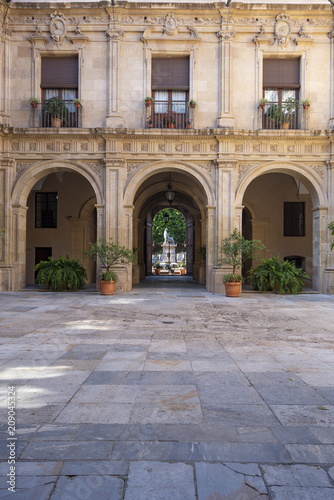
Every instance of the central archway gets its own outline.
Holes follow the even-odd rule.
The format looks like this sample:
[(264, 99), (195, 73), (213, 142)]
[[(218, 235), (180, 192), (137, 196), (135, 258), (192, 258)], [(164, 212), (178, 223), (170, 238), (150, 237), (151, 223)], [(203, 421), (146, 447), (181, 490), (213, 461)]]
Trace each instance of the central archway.
[[(207, 266), (200, 256), (199, 249), (206, 245), (208, 236), (206, 214), (208, 205), (214, 205), (213, 187), (197, 166), (191, 166), (187, 164), (179, 163), (155, 162), (142, 168), (131, 177), (127, 186), (125, 199), (126, 205), (133, 205), (133, 247), (137, 248), (134, 276), (134, 283), (138, 283), (148, 275), (152, 273), (151, 244), (152, 246), (152, 221), (156, 213), (165, 208), (172, 208), (178, 210), (186, 218), (187, 232), (187, 251), (191, 255), (189, 273), (204, 286)], [(168, 184), (172, 185), (175, 196), (171, 205), (165, 197)]]

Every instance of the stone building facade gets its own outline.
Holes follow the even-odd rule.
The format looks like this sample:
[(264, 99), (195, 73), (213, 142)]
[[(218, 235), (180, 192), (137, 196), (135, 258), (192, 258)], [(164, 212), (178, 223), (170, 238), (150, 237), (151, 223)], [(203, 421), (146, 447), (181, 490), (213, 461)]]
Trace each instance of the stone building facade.
[[(330, 250), (330, 234), (326, 227), (334, 218), (333, 130), (334, 106), (334, 19), (330, 3), (324, 0), (288, 1), (233, 1), (228, 9), (224, 2), (198, 1), (180, 2), (142, 1), (42, 3), (1, 0), (0, 91), (0, 226), (6, 229), (0, 241), (0, 291), (16, 290), (34, 282), (34, 264), (48, 255), (81, 258), (90, 241), (104, 237), (137, 249), (135, 266), (120, 266), (120, 289), (126, 291), (151, 271), (152, 221), (155, 214), (167, 206), (166, 193), (170, 185), (175, 194), (172, 205), (186, 217), (188, 271), (211, 292), (222, 293), (222, 269), (217, 268), (219, 243), (237, 226), (245, 236), (263, 240), (269, 254), (291, 259), (303, 266), (311, 277), (310, 287), (325, 293), (334, 293), (334, 257)], [(64, 103), (59, 123), (51, 122), (52, 114), (44, 103), (57, 96)], [(288, 129), (282, 128), (289, 101), (294, 103)], [(94, 263), (85, 261), (90, 281), (94, 282), (96, 275)], [(155, 104), (146, 109), (145, 96), (154, 96)], [(263, 96), (269, 101), (262, 110), (258, 105)], [(192, 98), (199, 104), (193, 109), (186, 105)], [(206, 245), (206, 260), (202, 259), (199, 250)], [(301, 104), (306, 98), (312, 102), (306, 110)], [(36, 107), (30, 102), (31, 96), (38, 99)], [(80, 99), (79, 107), (72, 101)]]

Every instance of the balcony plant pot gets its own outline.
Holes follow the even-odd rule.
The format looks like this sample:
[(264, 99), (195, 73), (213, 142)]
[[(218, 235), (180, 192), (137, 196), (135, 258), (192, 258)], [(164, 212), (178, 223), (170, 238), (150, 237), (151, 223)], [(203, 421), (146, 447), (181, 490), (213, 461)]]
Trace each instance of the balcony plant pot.
[(151, 107), (151, 106), (154, 101), (155, 100), (151, 97), (147, 97), (146, 99), (145, 97), (145, 105), (147, 108)]
[(309, 109), (310, 105), (311, 104), (303, 104), (303, 109)]
[(101, 295), (114, 295), (115, 281), (108, 281), (100, 280), (99, 283), (100, 287), (100, 291)]
[(168, 123), (167, 126), (167, 128), (174, 129), (175, 128), (175, 124), (173, 123)]
[(31, 101), (31, 104), (32, 108), (37, 108), (37, 103), (38, 105), (37, 101)]
[(281, 129), (289, 129), (289, 124), (290, 126), (289, 122), (282, 122), (280, 126)]
[(61, 127), (62, 123), (62, 120), (59, 118), (53, 118), (51, 119), (52, 127), (58, 128)]

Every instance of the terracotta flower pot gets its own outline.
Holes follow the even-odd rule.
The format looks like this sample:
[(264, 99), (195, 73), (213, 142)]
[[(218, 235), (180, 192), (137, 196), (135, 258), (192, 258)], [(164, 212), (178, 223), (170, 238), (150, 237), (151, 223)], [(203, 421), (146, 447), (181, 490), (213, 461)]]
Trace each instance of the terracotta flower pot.
[(304, 104), (303, 107), (305, 109), (307, 109), (311, 106), (308, 104)]
[(228, 297), (238, 297), (240, 293), (241, 289), (241, 282), (225, 282), (224, 285), (225, 285), (226, 295)]
[(282, 123), (281, 124), (281, 129), (289, 129), (289, 122), (284, 122)]
[(183, 275), (185, 275), (186, 270), (182, 268), (180, 270), (180, 274)]
[(100, 289), (100, 293), (103, 295), (114, 295), (115, 281), (99, 281)]
[(76, 108), (79, 109), (80, 107), (80, 103), (78, 102), (74, 103), (76, 104)]
[(266, 104), (265, 106), (265, 104), (260, 104), (260, 107), (262, 110), (265, 109)]
[(175, 128), (175, 124), (173, 123), (168, 123), (167, 128), (174, 129)]
[(61, 127), (62, 121), (60, 118), (52, 118), (52, 127), (58, 128)]
[(39, 104), (35, 101), (32, 101), (31, 104), (32, 108), (37, 108), (37, 104)]
[(160, 269), (155, 269), (155, 275), (160, 275)]
[(146, 100), (145, 102), (145, 106), (148, 108), (149, 107), (151, 107), (152, 101), (150, 100)]

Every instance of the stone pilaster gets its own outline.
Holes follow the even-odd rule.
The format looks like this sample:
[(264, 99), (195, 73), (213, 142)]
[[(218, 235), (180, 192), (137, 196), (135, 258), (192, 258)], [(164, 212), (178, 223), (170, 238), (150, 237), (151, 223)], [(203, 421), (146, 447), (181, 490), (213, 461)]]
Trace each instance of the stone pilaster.
[(128, 239), (128, 224), (124, 217), (123, 202), (123, 196), (122, 196), (126, 179), (126, 164), (124, 160), (114, 160), (109, 159), (105, 160), (106, 170), (105, 192), (106, 208), (105, 215), (106, 221), (106, 228), (105, 233), (106, 239), (112, 238), (115, 243), (126, 244)]
[(119, 128), (123, 126), (123, 120), (121, 106), (122, 102), (121, 95), (121, 68), (120, 64), (121, 58), (122, 41), (124, 34), (115, 23), (112, 22), (106, 32), (108, 39), (108, 87), (109, 91), (108, 106), (108, 113), (106, 121), (106, 126), (112, 128)]
[(216, 206), (207, 206), (207, 225), (206, 223), (207, 231), (207, 245), (206, 268), (206, 272), (207, 290), (212, 293), (213, 287), (213, 281), (212, 271), (215, 264), (217, 260), (217, 246), (215, 229), (216, 223)]
[[(330, 246), (333, 239), (329, 230), (327, 230), (327, 263), (325, 271), (324, 282), (324, 293), (334, 294), (334, 248), (331, 252)], [(334, 221), (334, 161), (328, 161), (327, 164), (327, 186), (328, 208), (328, 212), (327, 223)]]
[(313, 216), (313, 273), (312, 284), (313, 288), (322, 292), (324, 291), (324, 275), (327, 264), (327, 260), (329, 245), (327, 236), (328, 208), (326, 207), (317, 207), (312, 210)]
[(0, 229), (1, 233), (0, 238), (0, 291), (10, 291), (14, 289), (14, 270), (13, 266), (14, 250), (14, 246), (12, 227), (12, 209), (10, 203), (10, 190), (12, 183), (14, 172), (14, 161), (7, 159), (3, 159), (0, 164)]
[(218, 114), (218, 127), (225, 128), (234, 128), (234, 118), (232, 112), (233, 105), (232, 100), (231, 86), (232, 72), (232, 44), (233, 38), (236, 34), (235, 30), (224, 27), (217, 34), (219, 41), (219, 63), (218, 82), (219, 96), (218, 107), (219, 105)]

